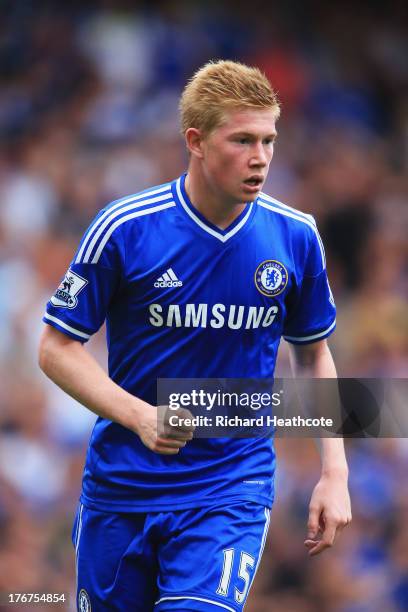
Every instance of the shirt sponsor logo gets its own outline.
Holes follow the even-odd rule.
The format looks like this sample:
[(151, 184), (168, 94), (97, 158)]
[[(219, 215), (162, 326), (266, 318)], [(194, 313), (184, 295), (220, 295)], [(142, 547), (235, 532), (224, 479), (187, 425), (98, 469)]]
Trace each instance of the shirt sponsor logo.
[(149, 305), (149, 323), (155, 327), (168, 327), (205, 328), (210, 327), (216, 329), (226, 327), (234, 330), (241, 329), (255, 329), (261, 327), (265, 328), (272, 325), (278, 313), (278, 306), (274, 305), (268, 308), (263, 306), (252, 306), (215, 304), (211, 307), (206, 303), (194, 304), (177, 304), (163, 305), (155, 303)]
[(261, 294), (273, 297), (278, 295), (284, 291), (288, 281), (288, 273), (285, 267), (281, 262), (274, 260), (266, 260), (257, 267), (254, 278), (256, 287)]
[(69, 268), (63, 280), (50, 300), (54, 306), (59, 307), (72, 309), (76, 307), (78, 302), (77, 296), (82, 289), (88, 284), (88, 281), (74, 272)]

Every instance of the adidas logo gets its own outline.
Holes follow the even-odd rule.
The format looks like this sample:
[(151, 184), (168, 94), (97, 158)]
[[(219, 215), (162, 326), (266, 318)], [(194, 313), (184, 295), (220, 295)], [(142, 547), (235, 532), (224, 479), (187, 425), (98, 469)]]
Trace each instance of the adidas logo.
[(162, 288), (181, 287), (184, 283), (178, 279), (172, 268), (170, 268), (161, 276), (160, 276), (154, 284), (154, 287), (158, 288)]

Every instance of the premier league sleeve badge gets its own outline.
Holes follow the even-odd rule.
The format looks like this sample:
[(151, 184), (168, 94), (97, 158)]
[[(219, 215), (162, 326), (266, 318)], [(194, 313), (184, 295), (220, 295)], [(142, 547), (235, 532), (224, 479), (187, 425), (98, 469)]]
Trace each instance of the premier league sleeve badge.
[(88, 283), (88, 281), (70, 269), (69, 268), (63, 280), (60, 284), (55, 293), (51, 298), (51, 302), (54, 306), (59, 307), (72, 309), (76, 307), (78, 302), (77, 296), (80, 292)]

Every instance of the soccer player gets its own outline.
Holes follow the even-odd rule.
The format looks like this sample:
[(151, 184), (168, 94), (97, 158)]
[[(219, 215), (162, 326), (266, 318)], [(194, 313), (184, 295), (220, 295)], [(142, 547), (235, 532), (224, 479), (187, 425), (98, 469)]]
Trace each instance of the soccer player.
[[(78, 577), (77, 607), (82, 611), (239, 611), (244, 605), (264, 548), (273, 496), (274, 452), (270, 438), (195, 439), (190, 426), (158, 434), (156, 386), (157, 378), (272, 378), (281, 336), (291, 344), (295, 372), (317, 377), (333, 377), (337, 374), (326, 341), (335, 326), (335, 307), (328, 283), (323, 246), (313, 218), (261, 192), (273, 154), (279, 104), (268, 80), (259, 70), (229, 60), (205, 64), (186, 85), (180, 101), (181, 125), (189, 155), (188, 172), (171, 182), (120, 199), (103, 208), (85, 233), (65, 277), (47, 305), (39, 358), (42, 370), (59, 386), (98, 415), (88, 448), (81, 496), (73, 531)], [(322, 473), (311, 499), (306, 546), (312, 556), (332, 545), (339, 531), (351, 520), (343, 440), (327, 439), (321, 441)], [(83, 345), (106, 320), (109, 357), (109, 376), (103, 371)]]

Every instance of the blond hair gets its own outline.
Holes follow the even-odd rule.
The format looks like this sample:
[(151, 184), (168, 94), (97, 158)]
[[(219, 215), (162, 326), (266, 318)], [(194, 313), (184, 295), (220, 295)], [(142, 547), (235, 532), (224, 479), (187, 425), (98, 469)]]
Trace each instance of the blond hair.
[(210, 61), (198, 70), (191, 78), (184, 89), (179, 103), (182, 135), (191, 127), (199, 129), (205, 133), (209, 133), (221, 125), (228, 110), (243, 108), (270, 109), (275, 111), (277, 120), (280, 113), (280, 105), (276, 94), (266, 76), (257, 67), (250, 67), (238, 62), (222, 60), (216, 62)]

